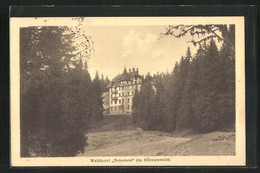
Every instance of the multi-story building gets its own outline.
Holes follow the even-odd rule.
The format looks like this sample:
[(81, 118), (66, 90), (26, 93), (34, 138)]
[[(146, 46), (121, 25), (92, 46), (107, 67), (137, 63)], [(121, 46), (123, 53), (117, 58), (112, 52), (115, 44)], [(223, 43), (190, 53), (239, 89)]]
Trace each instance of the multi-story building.
[(131, 114), (132, 112), (133, 98), (136, 90), (140, 91), (142, 81), (142, 77), (139, 75), (138, 68), (137, 69), (133, 68), (132, 71), (130, 68), (128, 72), (126, 71), (128, 70), (124, 69), (123, 73), (118, 75), (114, 78), (112, 80), (107, 86), (109, 95), (109, 114)]

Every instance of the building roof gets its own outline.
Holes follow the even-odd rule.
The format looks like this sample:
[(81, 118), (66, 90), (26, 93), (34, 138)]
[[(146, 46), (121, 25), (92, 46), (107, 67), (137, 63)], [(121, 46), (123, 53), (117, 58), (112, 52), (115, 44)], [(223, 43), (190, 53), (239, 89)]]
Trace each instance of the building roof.
[(107, 89), (108, 88), (112, 87), (112, 84), (115, 83), (115, 85), (121, 84), (119, 83), (122, 81), (129, 81), (134, 77), (136, 76), (141, 77), (138, 72), (138, 70), (130, 72), (127, 72), (124, 68), (124, 72), (123, 73), (118, 75), (111, 80), (111, 82), (107, 85)]

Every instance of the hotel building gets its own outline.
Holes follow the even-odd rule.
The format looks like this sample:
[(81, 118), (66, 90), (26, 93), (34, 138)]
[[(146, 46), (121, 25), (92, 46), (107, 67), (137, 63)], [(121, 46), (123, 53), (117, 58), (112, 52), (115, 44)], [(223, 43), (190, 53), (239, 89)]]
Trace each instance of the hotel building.
[(108, 85), (107, 87), (108, 91), (109, 103), (109, 114), (131, 114), (132, 112), (133, 98), (136, 90), (140, 91), (142, 81), (142, 77), (139, 75), (138, 68), (137, 69), (133, 68), (132, 71), (130, 68), (128, 72), (126, 71), (128, 70), (124, 69), (123, 73), (118, 75), (114, 78), (112, 80)]

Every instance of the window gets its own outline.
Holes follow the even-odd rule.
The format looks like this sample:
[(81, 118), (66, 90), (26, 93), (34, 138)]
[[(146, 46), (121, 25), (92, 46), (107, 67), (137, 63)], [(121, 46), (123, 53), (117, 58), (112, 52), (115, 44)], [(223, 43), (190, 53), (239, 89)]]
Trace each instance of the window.
[(128, 97), (129, 95), (129, 90), (127, 93)]
[(128, 109), (129, 111), (130, 107), (128, 104)]
[(125, 87), (122, 87), (122, 91), (124, 88)]
[(115, 100), (115, 104), (117, 104), (117, 100)]
[(130, 100), (128, 97), (128, 102), (129, 104)]
[(135, 84), (137, 84), (137, 81), (135, 81)]
[(119, 106), (119, 110), (121, 110), (121, 106)]
[(122, 92), (122, 96), (124, 96), (124, 92)]
[(115, 105), (115, 111), (117, 111), (117, 107)]
[(119, 103), (120, 105), (121, 101), (119, 98)]
[(124, 103), (124, 99), (122, 99), (122, 103)]
[(111, 101), (111, 106), (113, 103), (113, 101)]
[(121, 97), (121, 93), (119, 93), (119, 97)]
[(111, 107), (111, 111), (113, 111), (113, 107)]
[(134, 95), (134, 91), (132, 91), (132, 95)]

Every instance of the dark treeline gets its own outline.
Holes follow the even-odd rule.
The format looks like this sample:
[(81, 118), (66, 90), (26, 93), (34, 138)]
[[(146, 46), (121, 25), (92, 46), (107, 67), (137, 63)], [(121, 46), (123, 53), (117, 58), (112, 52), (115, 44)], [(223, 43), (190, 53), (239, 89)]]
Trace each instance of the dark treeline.
[(147, 75), (144, 80), (140, 92), (135, 95), (133, 99), (133, 117), (137, 125), (147, 130), (161, 130), (170, 132), (177, 131), (190, 131), (200, 133), (209, 132), (217, 130), (231, 130), (235, 128), (235, 60), (234, 55), (227, 44), (223, 44), (219, 51), (214, 40), (212, 39), (208, 45), (204, 47), (200, 47), (192, 58), (189, 47), (186, 53), (175, 66), (170, 74), (158, 74), (153, 76)]
[(39, 156), (43, 157), (54, 156), (73, 156), (83, 151), (86, 144), (87, 137), (85, 135), (91, 123), (99, 121), (103, 118), (102, 92), (109, 81), (102, 76), (100, 80), (98, 73), (92, 81), (87, 69), (87, 63), (79, 56), (74, 53), (76, 48), (73, 44), (73, 34), (68, 27), (30, 27), (20, 29), (20, 48), (21, 88), (20, 120), (21, 124), (21, 157)]

